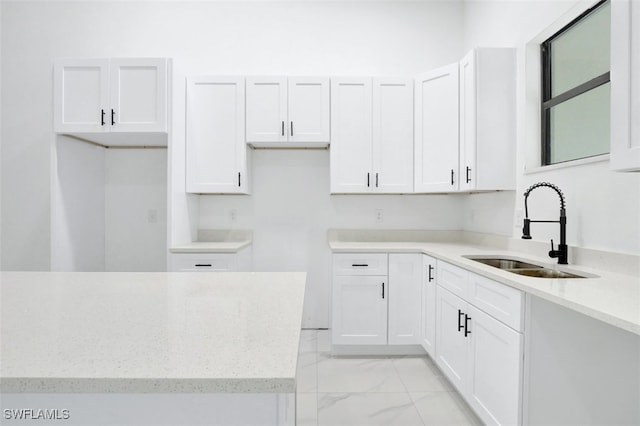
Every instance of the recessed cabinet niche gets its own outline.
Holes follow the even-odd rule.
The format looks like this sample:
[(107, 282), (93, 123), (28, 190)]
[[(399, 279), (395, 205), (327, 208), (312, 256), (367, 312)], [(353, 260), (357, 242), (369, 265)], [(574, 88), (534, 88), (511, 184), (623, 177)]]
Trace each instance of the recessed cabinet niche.
[(331, 126), (330, 171), (331, 193), (413, 193), (413, 80), (405, 78), (385, 78), (345, 77), (332, 79), (331, 98)]
[(245, 112), (245, 82), (243, 77), (226, 76), (200, 76), (187, 78), (186, 148), (186, 191), (190, 193), (231, 193), (248, 194), (250, 190), (247, 169), (249, 151), (245, 142), (244, 124)]
[(55, 132), (74, 136), (108, 146), (162, 146), (167, 144), (167, 122), (168, 74), (170, 66), (170, 60), (166, 58), (77, 58), (63, 58), (55, 61), (54, 70), (54, 128)]
[(330, 143), (329, 78), (323, 77), (246, 77), (246, 142), (256, 147), (279, 147), (283, 148), (292, 147), (325, 147)]

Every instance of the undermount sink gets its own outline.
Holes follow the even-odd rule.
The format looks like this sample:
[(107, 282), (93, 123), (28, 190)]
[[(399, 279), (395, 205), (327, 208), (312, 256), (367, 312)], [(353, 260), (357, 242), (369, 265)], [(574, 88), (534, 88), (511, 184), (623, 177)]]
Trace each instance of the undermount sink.
[(528, 269), (514, 270), (508, 271), (513, 273), (525, 276), (541, 278), (586, 278), (586, 277), (562, 271), (552, 269), (544, 268), (538, 269)]
[(470, 259), (487, 265), (501, 269), (509, 270), (514, 269), (523, 269), (542, 268), (541, 266), (513, 259), (495, 258), (470, 258)]
[(573, 273), (550, 268), (516, 259), (503, 258), (497, 257), (489, 257), (463, 256), (469, 259), (478, 262), (512, 273), (524, 276), (540, 278), (556, 279), (569, 278), (587, 278), (587, 276), (580, 275)]

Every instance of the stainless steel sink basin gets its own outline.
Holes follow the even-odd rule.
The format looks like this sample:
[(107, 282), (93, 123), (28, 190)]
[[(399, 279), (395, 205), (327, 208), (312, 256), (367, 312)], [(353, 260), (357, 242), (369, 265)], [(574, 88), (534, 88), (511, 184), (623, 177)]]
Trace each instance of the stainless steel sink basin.
[(541, 266), (513, 259), (495, 258), (469, 258), (472, 260), (494, 267), (501, 269), (509, 270), (514, 269), (525, 269), (542, 268)]
[(554, 279), (573, 278), (588, 278), (588, 276), (579, 275), (575, 273), (558, 270), (527, 262), (521, 260), (499, 257), (463, 256), (469, 259), (490, 266), (512, 273), (524, 276), (540, 278)]
[(526, 269), (514, 270), (508, 271), (513, 273), (525, 276), (541, 278), (549, 278), (553, 279), (562, 278), (586, 278), (585, 276), (577, 275), (575, 274), (557, 270), (545, 268), (539, 269)]

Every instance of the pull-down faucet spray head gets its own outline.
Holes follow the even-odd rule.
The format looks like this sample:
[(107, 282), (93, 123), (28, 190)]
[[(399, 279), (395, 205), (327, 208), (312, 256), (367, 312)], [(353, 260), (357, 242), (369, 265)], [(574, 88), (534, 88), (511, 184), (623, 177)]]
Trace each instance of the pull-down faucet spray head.
[[(533, 185), (526, 190), (524, 194), (525, 200), (525, 216), (523, 226), (523, 232), (522, 239), (531, 239), (530, 230), (530, 226), (531, 222), (552, 222), (560, 224), (560, 243), (557, 250), (554, 249), (553, 244), (553, 239), (551, 242), (551, 250), (549, 253), (549, 257), (558, 258), (558, 263), (563, 264), (567, 264), (568, 252), (566, 241), (566, 212), (565, 201), (563, 193), (556, 185), (546, 182), (540, 182)], [(528, 206), (527, 202), (530, 194), (533, 190), (540, 187), (548, 187), (554, 190), (558, 195), (560, 199), (560, 217), (558, 221), (549, 221), (545, 220), (541, 221), (535, 220), (530, 220), (528, 214)]]

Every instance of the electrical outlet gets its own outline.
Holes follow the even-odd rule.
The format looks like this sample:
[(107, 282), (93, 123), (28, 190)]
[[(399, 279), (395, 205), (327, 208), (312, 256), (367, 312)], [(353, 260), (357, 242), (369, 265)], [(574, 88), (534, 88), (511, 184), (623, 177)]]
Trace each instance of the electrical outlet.
[(147, 219), (149, 223), (157, 223), (158, 217), (157, 218), (157, 213), (158, 213), (156, 209), (149, 209), (147, 215)]
[(230, 221), (232, 222), (236, 222), (237, 218), (237, 211), (236, 209), (232, 209), (231, 211), (230, 209)]
[(381, 209), (376, 209), (375, 212), (375, 222), (380, 223), (381, 223), (384, 221), (384, 217), (383, 210)]

